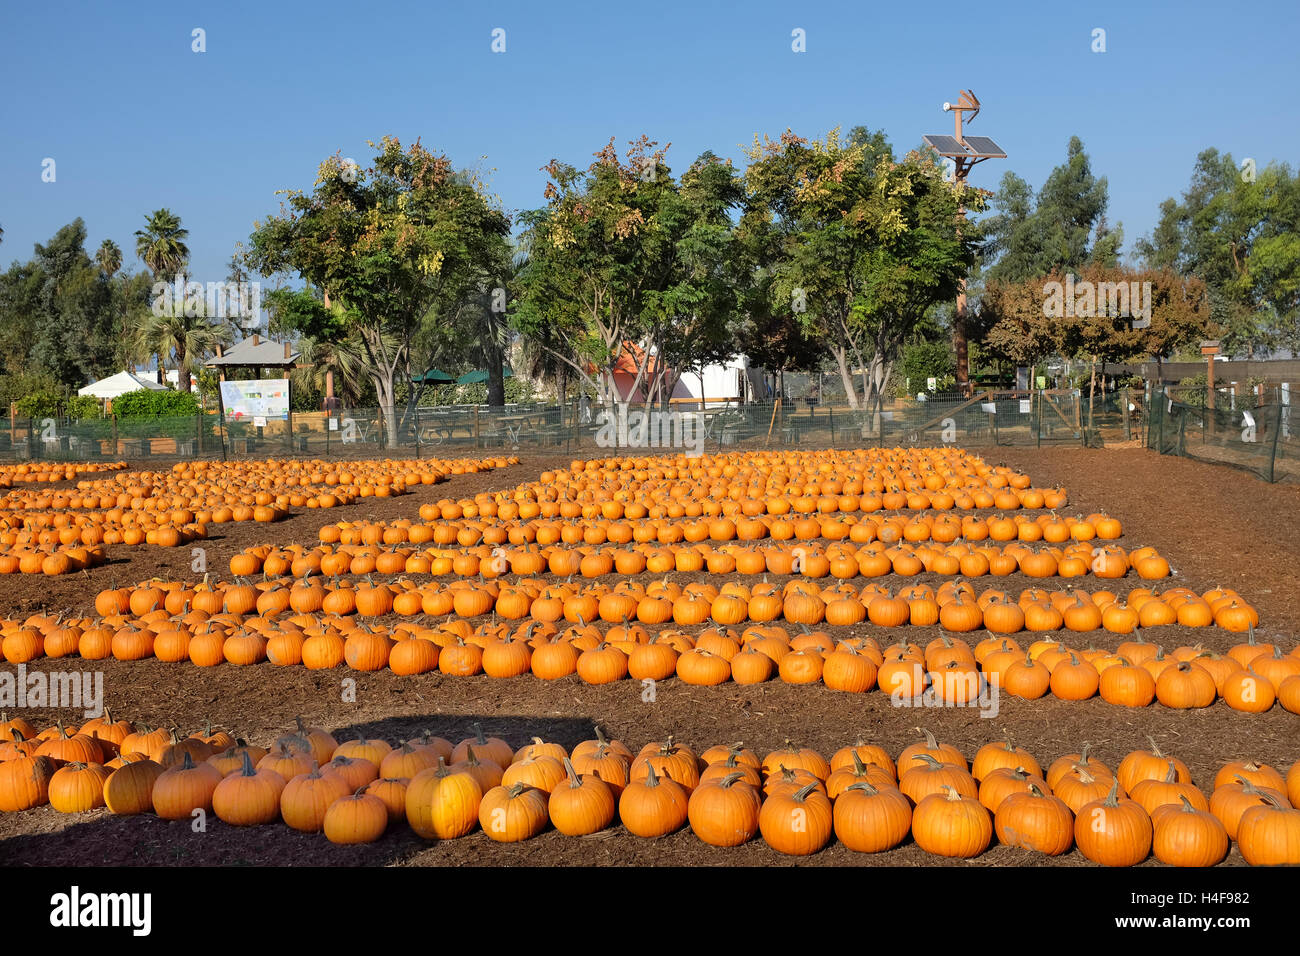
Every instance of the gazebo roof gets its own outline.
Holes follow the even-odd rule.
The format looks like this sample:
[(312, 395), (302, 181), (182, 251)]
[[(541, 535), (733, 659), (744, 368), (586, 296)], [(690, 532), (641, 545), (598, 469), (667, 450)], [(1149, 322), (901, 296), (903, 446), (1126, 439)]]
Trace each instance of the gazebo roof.
[(292, 350), (289, 344), (260, 339), (258, 335), (254, 334), (204, 363), (208, 367), (274, 367), (293, 368), (300, 354)]

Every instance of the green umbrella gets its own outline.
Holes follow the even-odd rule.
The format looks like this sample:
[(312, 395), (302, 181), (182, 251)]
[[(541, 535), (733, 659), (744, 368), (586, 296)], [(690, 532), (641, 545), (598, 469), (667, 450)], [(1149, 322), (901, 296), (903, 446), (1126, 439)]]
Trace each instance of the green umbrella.
[(450, 383), (455, 381), (455, 377), (446, 372), (436, 369), (428, 369), (423, 374), (412, 377), (412, 384), (425, 384)]
[[(456, 380), (456, 383), (462, 385), (479, 383), (484, 382), (488, 379), (488, 371), (480, 369), (467, 373)], [(508, 378), (512, 377), (512, 371), (507, 367), (503, 369), (503, 378)]]

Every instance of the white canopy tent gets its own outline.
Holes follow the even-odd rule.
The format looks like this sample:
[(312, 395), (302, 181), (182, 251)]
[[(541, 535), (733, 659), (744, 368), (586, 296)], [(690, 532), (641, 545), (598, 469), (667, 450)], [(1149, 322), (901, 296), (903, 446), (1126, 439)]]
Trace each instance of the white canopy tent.
[(143, 389), (156, 390), (163, 390), (168, 387), (153, 380), (140, 377), (128, 371), (124, 371), (78, 389), (78, 396), (91, 396), (103, 399), (112, 399), (126, 393)]

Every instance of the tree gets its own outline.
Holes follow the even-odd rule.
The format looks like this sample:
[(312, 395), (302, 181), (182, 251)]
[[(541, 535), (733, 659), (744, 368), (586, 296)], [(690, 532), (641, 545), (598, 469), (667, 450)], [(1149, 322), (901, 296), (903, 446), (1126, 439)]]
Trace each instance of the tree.
[(1251, 356), (1281, 347), (1300, 349), (1300, 180), (1286, 164), (1271, 163), (1253, 176), (1244, 175), (1231, 156), (1211, 148), (1199, 154), (1181, 203), (1169, 198), (1161, 206), (1161, 217), (1152, 237), (1137, 245), (1148, 265), (1172, 268), (1205, 282), (1212, 316), (1226, 356)]
[[(946, 181), (931, 158), (912, 154), (904, 162), (895, 162), (880, 137), (857, 127), (846, 141), (834, 130), (822, 141), (808, 141), (787, 131), (780, 140), (754, 144), (745, 178), (751, 205), (749, 215), (772, 224), (782, 253), (773, 267), (772, 298), (777, 309), (788, 303), (812, 334), (828, 342), (852, 407), (879, 407), (894, 364), (909, 333), (935, 304), (952, 298), (976, 255), (972, 230), (960, 231), (959, 208), (984, 209), (984, 199), (978, 189)], [(862, 383), (860, 403), (849, 363), (859, 367)]]
[(505, 282), (498, 269), (506, 257), (510, 218), (490, 203), (474, 177), (454, 175), (448, 158), (427, 151), (418, 141), (405, 151), (396, 138), (384, 137), (372, 167), (362, 171), (334, 156), (321, 164), (312, 193), (288, 190), (286, 213), (257, 224), (246, 259), (250, 268), (265, 276), (294, 273), (324, 291), (340, 306), (347, 329), (357, 334), (385, 419), (389, 446), (396, 445), (398, 426), (395, 406), (396, 382), (411, 379), (411, 342), (425, 320), (455, 323), (474, 297)]
[[(136, 232), (136, 253), (153, 275), (156, 285), (160, 282), (173, 283), (184, 269), (189, 257), (189, 250), (184, 241), (188, 236), (188, 231), (182, 227), (180, 218), (165, 207), (147, 215), (145, 228)], [(157, 380), (159, 384), (165, 384), (165, 374), (162, 354), (157, 353)]]
[(36, 283), (28, 288), (37, 295), (27, 304), (34, 309), (29, 357), (34, 364), (51, 372), (59, 384), (67, 388), (80, 386), (89, 379), (98, 377), (111, 365), (115, 342), (111, 321), (109, 284), (85, 252), (86, 229), (83, 220), (78, 219), (63, 228), (46, 244), (36, 244), (30, 276)]
[(186, 393), (190, 392), (192, 372), (196, 370), (201, 359), (214, 353), (217, 345), (227, 346), (232, 340), (230, 324), (215, 324), (207, 317), (205, 309), (197, 311), (201, 314), (191, 315), (191, 309), (174, 309), (159, 314), (153, 310), (137, 312), (137, 323), (132, 331), (138, 354), (159, 356), (161, 370), (163, 361), (170, 357), (174, 360), (178, 373), (177, 390)]
[(97, 265), (107, 278), (111, 280), (123, 264), (123, 256), (120, 248), (112, 239), (104, 239), (96, 252), (95, 261)]
[(625, 352), (640, 347), (631, 393), (641, 389), (651, 369), (652, 349), (638, 345), (654, 339), (655, 326), (677, 312), (670, 287), (679, 276), (678, 243), (694, 220), (663, 160), (666, 150), (642, 135), (620, 159), (611, 139), (584, 172), (554, 159), (543, 168), (550, 178), (544, 193), (548, 206), (521, 214), (526, 262), (518, 277), (519, 300), (513, 326), (565, 364), (608, 406), (620, 399), (612, 372)]

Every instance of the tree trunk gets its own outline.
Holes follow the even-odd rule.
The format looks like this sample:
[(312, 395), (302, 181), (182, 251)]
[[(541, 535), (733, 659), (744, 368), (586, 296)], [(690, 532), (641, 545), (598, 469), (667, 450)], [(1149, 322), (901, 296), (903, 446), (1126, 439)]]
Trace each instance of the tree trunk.
[(1088, 427), (1090, 431), (1093, 428), (1094, 414), (1094, 400), (1096, 385), (1097, 356), (1094, 355), (1091, 369), (1089, 399), (1088, 420)]
[(857, 389), (848, 366), (847, 357), (847, 350), (844, 346), (836, 344), (831, 347), (832, 354), (835, 358), (841, 377), (849, 404), (851, 409), (858, 410), (860, 406), (858, 400)]

